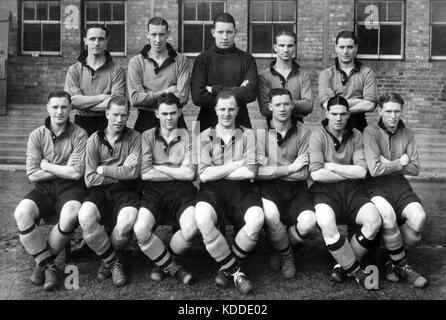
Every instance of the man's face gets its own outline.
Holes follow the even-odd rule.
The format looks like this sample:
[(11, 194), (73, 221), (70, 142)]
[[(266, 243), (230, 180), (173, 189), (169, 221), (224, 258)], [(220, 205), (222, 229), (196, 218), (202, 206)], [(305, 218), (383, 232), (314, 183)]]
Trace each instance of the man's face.
[(123, 131), (126, 125), (127, 120), (129, 115), (129, 111), (127, 106), (123, 105), (112, 104), (108, 110), (106, 110), (106, 117), (108, 120), (108, 126), (109, 130), (115, 133), (118, 133)]
[(379, 113), (385, 126), (388, 130), (393, 132), (396, 130), (398, 123), (401, 118), (402, 107), (399, 103), (390, 101), (383, 104), (382, 108), (379, 108)]
[(47, 110), (49, 114), (51, 121), (52, 124), (57, 125), (63, 125), (67, 122), (69, 118), (69, 114), (71, 110), (71, 105), (68, 99), (64, 97), (53, 97), (48, 101), (47, 106)]
[(167, 41), (169, 34), (165, 25), (149, 25), (148, 35), (147, 36), (152, 49), (156, 52), (160, 53), (167, 49), (166, 48)]
[(346, 106), (340, 105), (334, 105), (332, 106), (331, 106), (329, 111), (326, 112), (326, 115), (329, 122), (329, 126), (332, 130), (337, 131), (341, 131), (345, 129), (349, 115), (349, 113)]
[(163, 103), (161, 103), (155, 113), (160, 122), (160, 126), (164, 129), (169, 130), (169, 131), (177, 128), (178, 122), (178, 120), (181, 114), (181, 112), (178, 108), (176, 104), (172, 104), (170, 105)]
[(269, 105), (269, 108), (272, 113), (272, 117), (277, 121), (281, 122), (285, 122), (289, 120), (291, 118), (291, 114), (293, 106), (293, 104), (291, 99), (289, 95), (285, 94), (286, 95), (279, 95), (273, 96), (271, 101)]
[(274, 44), (274, 49), (277, 54), (277, 58), (284, 61), (288, 61), (292, 59), (293, 58), (293, 54), (295, 51), (295, 45), (294, 38), (287, 35), (282, 35), (276, 38), (276, 44)]
[(103, 30), (99, 28), (92, 28), (87, 31), (86, 37), (84, 38), (84, 42), (85, 44), (88, 48), (88, 53), (89, 55), (100, 56), (104, 54), (105, 48), (106, 50), (108, 40), (107, 39), (105, 30)]
[(215, 43), (218, 48), (222, 49), (226, 49), (231, 48), (234, 44), (235, 32), (235, 28), (233, 24), (232, 23), (222, 22), (217, 22), (214, 29), (211, 29), (211, 33), (215, 39)]
[(357, 52), (357, 45), (355, 45), (354, 40), (350, 38), (340, 38), (339, 37), (338, 42), (335, 46), (335, 50), (339, 61), (346, 64), (353, 62)]
[(227, 99), (219, 99), (215, 108), (218, 119), (218, 123), (224, 127), (226, 128), (230, 128), (235, 122), (236, 117), (238, 110), (237, 104), (235, 98), (231, 97)]

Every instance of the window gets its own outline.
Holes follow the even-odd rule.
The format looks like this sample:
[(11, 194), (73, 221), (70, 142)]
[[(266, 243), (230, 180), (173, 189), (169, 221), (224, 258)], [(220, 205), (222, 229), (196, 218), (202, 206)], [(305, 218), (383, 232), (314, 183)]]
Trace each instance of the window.
[(250, 25), (249, 44), (250, 52), (259, 56), (272, 57), (274, 53), (273, 48), (273, 38), (276, 33), (283, 29), (294, 32), (296, 32), (296, 12), (297, 10), (296, 1), (262, 1), (252, 0), (250, 3)]
[(21, 50), (23, 54), (29, 54), (36, 56), (43, 54), (46, 55), (61, 55), (61, 7), (59, 1), (22, 1), (22, 6), (21, 43)]
[(214, 44), (214, 40), (211, 34), (211, 30), (214, 17), (218, 14), (226, 11), (226, 5), (225, 1), (184, 0), (182, 4), (182, 19), (183, 23), (182, 36), (182, 49), (184, 53), (198, 54), (205, 50), (209, 49)]
[(358, 39), (358, 57), (374, 59), (402, 59), (404, 55), (404, 34), (405, 12), (405, 1), (383, 1), (357, 0), (356, 5), (355, 23)]
[(430, 48), (431, 60), (446, 60), (446, 1), (433, 0), (431, 1), (430, 30), (430, 39), (431, 43)]
[(119, 55), (124, 56), (126, 53), (126, 10), (125, 1), (87, 1), (85, 4), (85, 11), (84, 15), (85, 19), (85, 30), (88, 25), (95, 23), (99, 23), (104, 24), (108, 30), (108, 51), (114, 55)]

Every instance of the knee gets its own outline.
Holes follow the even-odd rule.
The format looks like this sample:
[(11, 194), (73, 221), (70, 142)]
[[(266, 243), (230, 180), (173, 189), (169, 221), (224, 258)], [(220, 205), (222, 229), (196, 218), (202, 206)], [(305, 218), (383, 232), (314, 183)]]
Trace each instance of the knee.
[(392, 207), (384, 207), (386, 208), (381, 208), (379, 209), (379, 213), (382, 219), (382, 225), (387, 229), (389, 229), (394, 227), (397, 225), (396, 220), (396, 215)]
[(154, 225), (155, 219), (154, 219), (152, 214), (150, 214), (151, 216), (150, 218), (144, 219), (138, 216), (133, 226), (133, 230), (138, 240), (141, 241), (147, 240), (151, 236)]
[(194, 225), (189, 225), (185, 226), (181, 229), (181, 233), (185, 241), (190, 242), (194, 240), (197, 235), (198, 231), (197, 227), (194, 223)]
[(116, 225), (116, 228), (119, 234), (119, 235), (123, 236), (131, 232), (135, 223), (136, 218), (137, 214), (137, 209), (133, 208), (131, 209), (123, 209), (121, 212)]
[(368, 213), (365, 217), (364, 219), (363, 226), (368, 229), (374, 234), (378, 233), (382, 225), (382, 222), (381, 217), (376, 208), (374, 206), (372, 207), (371, 207)]
[(328, 216), (324, 215), (317, 215), (316, 218), (317, 219), (317, 223), (319, 226), (321, 230), (324, 237), (331, 237), (337, 234), (338, 232), (336, 221)]
[(424, 211), (425, 210), (418, 210), (413, 214), (411, 216), (409, 220), (408, 218), (408, 222), (412, 229), (413, 229), (418, 232), (420, 232), (423, 230), (426, 219), (426, 215)]
[(31, 227), (35, 222), (34, 219), (33, 214), (30, 210), (26, 210), (26, 209), (19, 205), (16, 209), (14, 213), (14, 217), (18, 226), (20, 230)]
[(259, 232), (263, 226), (264, 222), (264, 213), (261, 207), (252, 207), (246, 212), (245, 217), (245, 225), (248, 232), (249, 233), (250, 232), (254, 234)]
[(83, 205), (79, 211), (78, 216), (79, 223), (81, 227), (84, 231), (92, 229), (92, 227), (96, 225), (98, 222), (97, 216), (95, 211), (92, 207), (87, 205), (85, 206)]
[(196, 225), (201, 232), (203, 233), (210, 232), (208, 231), (215, 227), (215, 223), (213, 222), (211, 210), (204, 205), (201, 206), (199, 202), (196, 207), (195, 212), (195, 219)]
[(76, 223), (78, 219), (78, 215), (80, 207), (80, 203), (78, 202), (74, 202), (76, 203), (68, 203), (62, 208), (59, 222), (61, 225), (61, 227), (65, 227), (72, 226)]
[(301, 228), (309, 232), (309, 231), (313, 230), (316, 225), (316, 217), (313, 211), (308, 210), (303, 212), (299, 215), (298, 220), (299, 225), (301, 225)]

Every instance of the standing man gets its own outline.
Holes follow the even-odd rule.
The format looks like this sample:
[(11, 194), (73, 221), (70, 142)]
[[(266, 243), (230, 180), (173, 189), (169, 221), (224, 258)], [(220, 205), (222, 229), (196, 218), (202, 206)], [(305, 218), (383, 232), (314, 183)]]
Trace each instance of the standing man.
[[(323, 127), (312, 133), (310, 140), (310, 167), (311, 177), (315, 182), (310, 189), (314, 196), (314, 203), (317, 222), (321, 230), (327, 248), (338, 264), (335, 268), (339, 268), (367, 289), (373, 289), (365, 285), (366, 273), (360, 268), (359, 261), (365, 256), (381, 227), (381, 218), (374, 205), (370, 201), (360, 180), (365, 178), (367, 171), (367, 166), (365, 161), (362, 134), (356, 129), (349, 126), (347, 122), (349, 115), (349, 105), (347, 100), (341, 96), (334, 96), (327, 101), (327, 119), (321, 122)], [(350, 229), (357, 231), (348, 242), (339, 232), (336, 224), (347, 224)]]
[(386, 279), (394, 283), (402, 279), (419, 288), (426, 286), (427, 280), (407, 263), (406, 252), (419, 242), (426, 217), (419, 198), (413, 191), (404, 175), (410, 175), (415, 176), (419, 174), (420, 170), (417, 147), (413, 132), (405, 126), (401, 118), (404, 101), (398, 93), (387, 93), (380, 96), (378, 100), (380, 119), (376, 124), (367, 127), (364, 132), (365, 155), (371, 177), (365, 181), (372, 201), (378, 209), (383, 221), (383, 228), (382, 237), (390, 258), (385, 267)]
[(67, 71), (64, 90), (70, 93), (73, 104), (73, 108), (76, 109), (76, 113), (74, 122), (86, 130), (89, 136), (96, 131), (102, 129), (107, 126), (107, 121), (104, 112), (111, 98), (115, 96), (126, 96), (125, 71), (122, 67), (114, 63), (110, 54), (106, 49), (108, 40), (108, 32), (104, 25), (98, 24), (92, 24), (87, 27), (86, 34), (84, 38), (84, 42), (87, 47), (87, 54), (82, 53), (78, 59), (78, 62), (70, 66)]
[(291, 245), (296, 245), (303, 242), (316, 225), (312, 196), (308, 190), (307, 180), (309, 176), (308, 166), (309, 162), (308, 145), (311, 133), (310, 128), (299, 122), (292, 122), (291, 116), (294, 109), (291, 92), (286, 89), (278, 88), (271, 90), (269, 94), (269, 109), (272, 114), (271, 128), (267, 131), (257, 131), (257, 150), (259, 166), (257, 179), (261, 194), (265, 216), (266, 234), (275, 252), (271, 255), (270, 264), (273, 269), (280, 270), (285, 278), (290, 278), (294, 277), (296, 270), (292, 253)]
[(221, 13), (214, 18), (213, 27), (211, 33), (215, 40), (215, 45), (210, 49), (204, 52), (198, 56), (194, 64), (192, 73), (191, 86), (192, 99), (194, 104), (200, 107), (200, 111), (197, 120), (200, 126), (201, 132), (212, 126), (216, 125), (218, 120), (214, 110), (216, 103), (215, 98), (220, 91), (229, 89), (235, 92), (237, 104), (239, 109), (237, 113), (236, 124), (251, 128), (251, 124), (247, 107), (247, 103), (254, 101), (257, 97), (258, 93), (258, 73), (256, 63), (253, 57), (249, 54), (239, 49), (235, 45), (234, 40), (236, 32), (234, 19), (229, 13)]
[(352, 127), (357, 129), (362, 132), (367, 125), (365, 113), (374, 111), (377, 98), (377, 88), (375, 74), (371, 69), (365, 66), (355, 57), (358, 49), (358, 43), (356, 35), (352, 32), (348, 31), (342, 31), (337, 35), (335, 47), (336, 54), (335, 65), (322, 71), (319, 76), (319, 96), (322, 107), (327, 111), (327, 103), (329, 99), (335, 95), (339, 95), (348, 100), (350, 114), (349, 123)]
[(269, 106), (270, 102), (269, 95), (271, 89), (276, 88), (283, 88), (289, 90), (292, 95), (293, 108), (291, 114), (293, 124), (297, 121), (303, 122), (303, 118), (312, 112), (313, 105), (310, 78), (307, 73), (300, 70), (300, 67), (293, 57), (296, 49), (296, 33), (284, 30), (277, 32), (274, 38), (274, 50), (276, 53), (276, 59), (270, 62), (270, 66), (259, 74), (260, 83), (258, 100), (261, 114), (266, 117), (268, 125), (272, 117), (272, 112)]
[[(167, 21), (159, 17), (153, 17), (147, 24), (149, 44), (144, 47), (138, 55), (130, 59), (128, 69), (128, 91), (132, 106), (138, 108), (138, 117), (135, 124), (134, 129), (141, 133), (149, 129), (159, 126), (159, 121), (155, 114), (157, 107), (157, 98), (164, 93), (173, 93), (180, 101), (181, 107), (187, 104), (190, 87), (190, 72), (188, 66), (187, 58), (183, 55), (177, 53), (167, 41), (170, 34)], [(187, 128), (184, 119), (180, 111), (179, 127)]]
[[(195, 221), (195, 199), (197, 191), (192, 183), (196, 173), (196, 166), (192, 156), (192, 140), (187, 130), (183, 128), (178, 128), (178, 121), (181, 113), (180, 100), (171, 92), (161, 94), (158, 98), (158, 105), (155, 115), (160, 121), (160, 125), (144, 132), (142, 136), (142, 154), (141, 177), (143, 181), (143, 196), (134, 229), (141, 251), (162, 270), (184, 284), (190, 284), (193, 279), (192, 275), (174, 261), (172, 255), (184, 255), (191, 247), (198, 230)], [(173, 223), (177, 230), (172, 237), (167, 249), (157, 235), (153, 232), (157, 224)], [(152, 270), (152, 279), (157, 279)]]
[[(111, 99), (105, 112), (108, 123), (107, 127), (94, 133), (87, 141), (86, 152), (86, 164), (85, 181), (87, 186), (90, 190), (79, 212), (79, 222), (83, 231), (83, 237), (86, 243), (102, 260), (97, 276), (98, 280), (102, 281), (111, 276), (115, 286), (123, 286), (127, 280), (127, 276), (120, 261), (118, 252), (126, 246), (133, 229), (140, 203), (136, 180), (139, 176), (141, 151), (141, 138), (139, 133), (125, 126), (129, 115), (129, 106), (125, 97), (118, 96)], [(104, 226), (113, 227), (111, 234), (107, 235)]]
[[(71, 102), (70, 95), (66, 92), (51, 92), (48, 97), (47, 108), (49, 115), (44, 124), (30, 134), (27, 149), (26, 171), (30, 182), (35, 183), (35, 188), (24, 197), (17, 207), (14, 214), (19, 231), (19, 238), (25, 249), (34, 258), (36, 265), (31, 278), (32, 283), (39, 286), (43, 284), (44, 290), (51, 290), (58, 286), (58, 271), (54, 263), (56, 257), (68, 243), (77, 225), (77, 216), (85, 195), (85, 188), (81, 179), (84, 173), (84, 167), (85, 145), (88, 137), (86, 131), (75, 124), (70, 123), (69, 116), (71, 109)], [(46, 239), (38, 225), (41, 218), (48, 219), (55, 215), (60, 222), (54, 226)]]
[[(252, 285), (241, 268), (236, 258), (243, 259), (253, 250), (257, 244), (259, 233), (263, 225), (264, 217), (260, 195), (254, 191), (251, 181), (255, 178), (257, 169), (256, 165), (255, 138), (253, 130), (244, 128), (234, 124), (238, 110), (236, 99), (236, 93), (224, 90), (217, 95), (217, 103), (215, 109), (219, 122), (214, 126), (207, 129), (200, 134), (200, 146), (198, 163), (198, 170), (201, 181), (195, 212), (197, 226), (201, 232), (206, 249), (220, 267), (220, 271), (215, 280), (219, 286), (226, 286), (228, 282), (228, 277), (232, 277), (236, 287), (243, 295), (251, 291)], [(217, 225), (224, 230), (225, 223), (233, 223), (236, 236), (231, 249), (223, 234), (218, 230)]]

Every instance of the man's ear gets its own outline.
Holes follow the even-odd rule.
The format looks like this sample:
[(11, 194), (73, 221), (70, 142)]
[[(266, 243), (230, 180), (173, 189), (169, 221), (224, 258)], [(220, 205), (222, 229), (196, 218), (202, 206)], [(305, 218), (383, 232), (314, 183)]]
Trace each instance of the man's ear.
[(159, 120), (159, 111), (157, 108), (155, 111), (155, 115)]
[(271, 102), (269, 103), (268, 104), (268, 108), (272, 113), (272, 106)]

